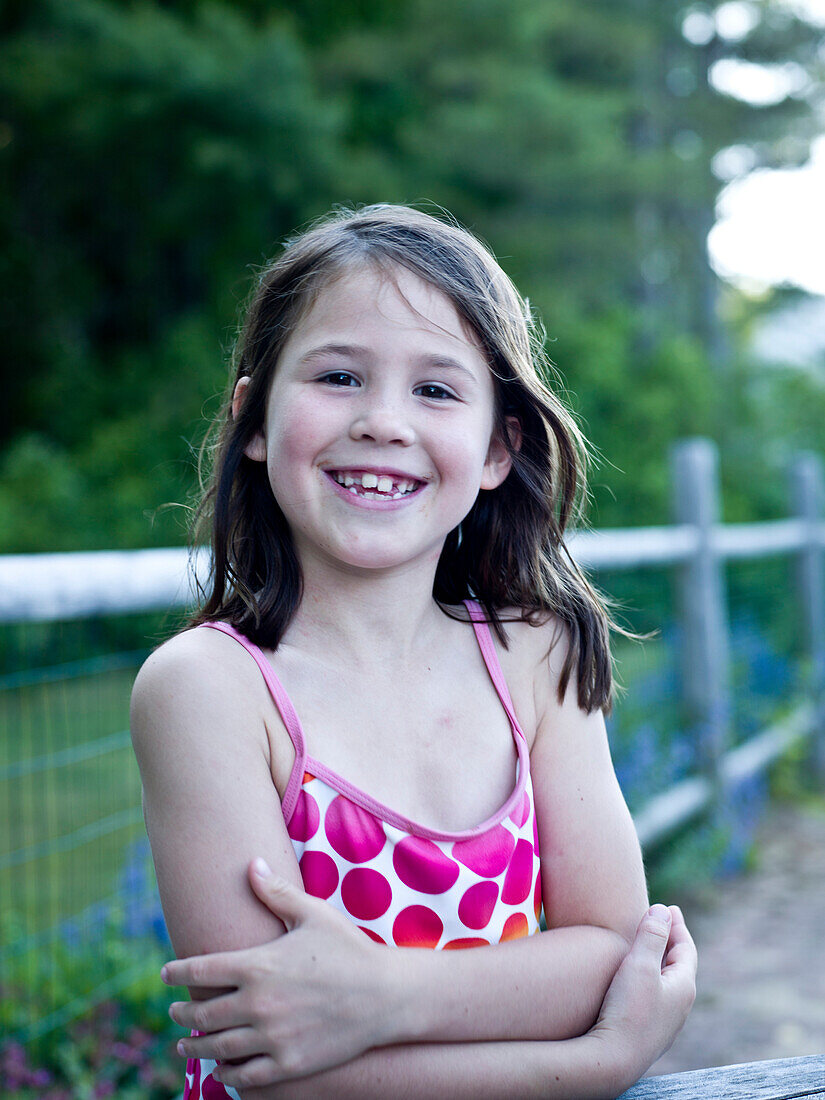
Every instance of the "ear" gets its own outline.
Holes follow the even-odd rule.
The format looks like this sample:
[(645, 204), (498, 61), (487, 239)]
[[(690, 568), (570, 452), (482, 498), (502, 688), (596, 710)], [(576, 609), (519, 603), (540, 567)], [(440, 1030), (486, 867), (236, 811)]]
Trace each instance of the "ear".
[[(262, 462), (266, 461), (266, 440), (263, 432), (257, 432), (244, 448), (244, 454), (252, 460)], [(231, 410), (233, 420), (237, 420), (244, 403), (246, 392), (251, 382), (250, 376), (243, 376), (238, 380), (233, 394)]]
[[(496, 488), (503, 483), (509, 474), (512, 467), (512, 458), (510, 450), (496, 430), (492, 437), (484, 467), (480, 488), (490, 490)], [(522, 438), (521, 427), (517, 418), (509, 415), (505, 420), (510, 447), (514, 450), (520, 450)]]

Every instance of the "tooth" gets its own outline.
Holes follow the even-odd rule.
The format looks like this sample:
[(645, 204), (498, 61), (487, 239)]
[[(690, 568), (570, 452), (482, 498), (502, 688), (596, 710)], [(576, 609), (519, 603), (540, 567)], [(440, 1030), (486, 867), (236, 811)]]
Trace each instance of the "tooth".
[(355, 480), (350, 474), (343, 475), (343, 483), (345, 487), (349, 487), (354, 484)]
[(384, 493), (391, 493), (393, 486), (393, 481), (391, 477), (384, 475), (377, 480), (376, 486), (379, 492)]
[(412, 488), (413, 484), (412, 482), (406, 479), (404, 479), (398, 482), (398, 486), (399, 492), (404, 493), (408, 492)]
[(354, 485), (349, 487), (349, 491), (354, 494), (357, 495), (357, 490), (354, 486)]
[(378, 483), (378, 477), (373, 473), (364, 473), (361, 478), (361, 483), (364, 489), (369, 489), (377, 487)]

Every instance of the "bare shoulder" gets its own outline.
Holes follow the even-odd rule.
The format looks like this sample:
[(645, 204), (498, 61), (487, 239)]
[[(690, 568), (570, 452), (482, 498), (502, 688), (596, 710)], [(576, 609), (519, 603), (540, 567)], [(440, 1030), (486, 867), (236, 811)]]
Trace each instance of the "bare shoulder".
[(569, 647), (569, 633), (562, 620), (551, 614), (534, 621), (525, 621), (519, 608), (504, 608), (500, 613), (507, 640), (507, 649), (496, 640), (497, 652), (520, 722), (531, 747), (535, 736), (546, 713), (556, 699), (559, 680)]
[(514, 608), (507, 608), (500, 613), (508, 639), (509, 648), (518, 654), (520, 660), (530, 662), (532, 666), (557, 668), (560, 672), (566, 658), (570, 642), (568, 627), (558, 616), (550, 613), (530, 621), (521, 618), (521, 610)]
[(282, 930), (280, 922), (257, 902), (247, 883), (246, 869), (251, 858), (260, 854), (276, 872), (299, 884), (300, 877), (282, 814), (268, 740), (265, 708), (268, 695), (262, 676), (250, 654), (230, 636), (213, 629), (191, 629), (172, 638), (150, 656), (139, 673), (133, 690), (131, 713), (132, 740), (141, 775), (144, 813), (166, 921), (178, 956), (240, 948), (271, 939)]
[(538, 686), (545, 689), (550, 685), (556, 687), (567, 657), (570, 645), (570, 635), (567, 625), (557, 616), (550, 613), (531, 621), (519, 617), (521, 613), (518, 609), (504, 609), (501, 614), (508, 642), (506, 662), (528, 670)]
[(189, 628), (173, 636), (151, 653), (140, 670), (136, 684), (144, 681), (155, 687), (167, 679), (177, 680), (181, 678), (188, 682), (197, 679), (208, 680), (211, 675), (245, 670), (249, 662), (249, 657), (237, 642), (220, 630), (200, 628)]
[(181, 733), (190, 727), (196, 727), (202, 739), (218, 734), (230, 718), (232, 727), (260, 734), (264, 732), (263, 723), (254, 719), (261, 713), (261, 677), (253, 662), (242, 646), (222, 632), (211, 629), (189, 629), (169, 639), (150, 655), (138, 673), (132, 692), (131, 707), (132, 736), (137, 750), (161, 731), (172, 727)]

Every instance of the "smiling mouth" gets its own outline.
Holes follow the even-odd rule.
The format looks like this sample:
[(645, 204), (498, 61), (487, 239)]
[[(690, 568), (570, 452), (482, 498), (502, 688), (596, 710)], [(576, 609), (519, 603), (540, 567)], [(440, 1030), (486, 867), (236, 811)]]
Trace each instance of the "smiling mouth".
[(353, 470), (326, 470), (327, 474), (340, 485), (354, 495), (368, 499), (399, 500), (411, 494), (424, 485), (423, 481), (413, 478), (387, 474), (378, 474), (371, 472), (361, 472)]

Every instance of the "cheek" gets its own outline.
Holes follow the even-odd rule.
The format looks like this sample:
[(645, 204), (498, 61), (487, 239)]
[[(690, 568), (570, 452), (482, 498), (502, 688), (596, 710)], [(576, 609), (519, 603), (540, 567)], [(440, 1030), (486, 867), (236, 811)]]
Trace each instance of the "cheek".
[(322, 417), (318, 416), (317, 410), (307, 403), (292, 402), (288, 407), (279, 407), (276, 413), (269, 418), (267, 426), (270, 464), (273, 469), (310, 461), (323, 433)]

